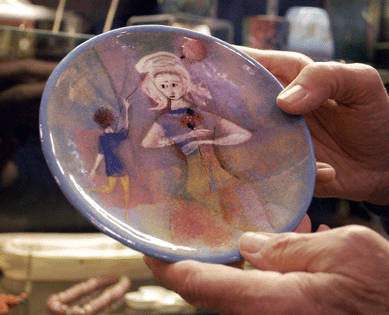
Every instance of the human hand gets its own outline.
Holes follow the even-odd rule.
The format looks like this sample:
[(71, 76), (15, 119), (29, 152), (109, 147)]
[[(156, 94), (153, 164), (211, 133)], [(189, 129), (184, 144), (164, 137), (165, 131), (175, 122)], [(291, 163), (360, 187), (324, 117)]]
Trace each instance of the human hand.
[(215, 311), (224, 314), (256, 314), (260, 315), (303, 314), (367, 314), (389, 314), (389, 244), (385, 239), (375, 232), (367, 228), (359, 226), (349, 226), (310, 234), (287, 233), (279, 234), (255, 233), (245, 233), (240, 240), (241, 255), (257, 269), (242, 270), (228, 266), (202, 263), (190, 260), (170, 263), (145, 256), (145, 262), (153, 272), (157, 280), (169, 288), (177, 292), (185, 299), (197, 307)]
[(332, 62), (314, 63), (308, 58), (300, 54), (283, 52), (263, 51), (247, 48), (240, 48), (258, 61), (274, 75), (287, 88), (278, 96), (277, 103), (280, 108), (291, 114), (303, 114), (311, 134), (318, 164), (318, 168), (315, 195), (319, 197), (333, 197), (359, 201), (368, 201), (372, 203), (384, 205), (389, 203), (389, 98), (379, 75), (375, 69), (369, 66), (361, 64), (344, 64)]

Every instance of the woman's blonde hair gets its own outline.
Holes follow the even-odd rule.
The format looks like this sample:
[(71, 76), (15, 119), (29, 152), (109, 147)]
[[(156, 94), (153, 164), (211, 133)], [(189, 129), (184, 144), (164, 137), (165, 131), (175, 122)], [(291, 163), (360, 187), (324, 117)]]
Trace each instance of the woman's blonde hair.
[(181, 78), (185, 89), (185, 93), (184, 98), (193, 104), (194, 99), (201, 105), (205, 105), (206, 99), (211, 99), (210, 93), (206, 87), (202, 86), (202, 84), (196, 84), (192, 81), (191, 76), (187, 69), (183, 65), (178, 57), (172, 53), (164, 52), (158, 52), (144, 57), (137, 63), (136, 68), (140, 73), (146, 73), (142, 83), (142, 88), (149, 97), (155, 101), (157, 105), (150, 110), (162, 110), (168, 107), (170, 100), (155, 86), (155, 78), (159, 75), (167, 73), (172, 75), (176, 75)]

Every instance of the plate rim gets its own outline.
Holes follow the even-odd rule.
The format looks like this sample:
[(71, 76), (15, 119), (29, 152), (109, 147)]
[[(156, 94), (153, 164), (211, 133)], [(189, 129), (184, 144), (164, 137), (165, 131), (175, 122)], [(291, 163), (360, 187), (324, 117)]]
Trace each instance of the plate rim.
[[(231, 50), (250, 62), (258, 68), (279, 86), (281, 91), (283, 87), (279, 81), (263, 66), (257, 61), (232, 45), (217, 38), (190, 30), (177, 27), (160, 25), (140, 25), (138, 26), (127, 26), (115, 29), (88, 39), (74, 49), (60, 61), (50, 76), (45, 86), (41, 101), (39, 115), (39, 125), (40, 137), (43, 153), (52, 175), (63, 193), (73, 206), (96, 227), (102, 232), (131, 248), (153, 257), (172, 262), (188, 259), (211, 263), (232, 263), (243, 259), (240, 254), (239, 249), (226, 251), (222, 253), (215, 253), (205, 256), (190, 256), (168, 252), (161, 249), (157, 249), (137, 240), (130, 240), (120, 236), (94, 217), (90, 212), (91, 205), (79, 198), (63, 173), (55, 156), (52, 147), (52, 141), (48, 124), (48, 108), (50, 97), (61, 74), (74, 59), (81, 54), (86, 51), (93, 45), (124, 32), (148, 32), (152, 31), (165, 32), (179, 32), (185, 35), (211, 40)], [(308, 209), (313, 196), (316, 177), (316, 172), (315, 155), (311, 136), (305, 120), (302, 115), (293, 116), (299, 118), (299, 122), (302, 124), (308, 148), (309, 168), (307, 175), (307, 186), (304, 199), (301, 203), (300, 207), (293, 218), (289, 223), (276, 233), (280, 233), (292, 231), (296, 228), (305, 215)]]

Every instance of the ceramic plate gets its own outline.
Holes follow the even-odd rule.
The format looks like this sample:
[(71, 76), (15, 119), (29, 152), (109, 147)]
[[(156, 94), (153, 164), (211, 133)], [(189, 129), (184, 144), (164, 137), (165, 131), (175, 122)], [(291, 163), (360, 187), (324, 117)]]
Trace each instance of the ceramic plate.
[(293, 230), (303, 217), (311, 201), (315, 178), (315, 160), (309, 133), (302, 117), (288, 115), (277, 108), (275, 100), (282, 87), (271, 74), (256, 62), (233, 47), (215, 38), (178, 28), (158, 26), (137, 26), (117, 29), (95, 37), (80, 45), (62, 60), (48, 81), (42, 100), (40, 119), (43, 149), (50, 168), (62, 190), (77, 209), (103, 232), (137, 251), (169, 261), (188, 259), (218, 263), (226, 263), (239, 260), (238, 240), (244, 231), (280, 232)]

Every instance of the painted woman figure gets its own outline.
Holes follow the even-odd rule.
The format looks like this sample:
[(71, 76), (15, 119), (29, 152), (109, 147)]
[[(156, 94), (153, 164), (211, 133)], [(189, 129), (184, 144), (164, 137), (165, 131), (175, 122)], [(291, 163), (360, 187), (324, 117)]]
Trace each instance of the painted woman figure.
[(263, 209), (253, 189), (247, 189), (248, 185), (223, 168), (214, 150), (215, 145), (237, 145), (248, 141), (252, 136), (249, 131), (215, 114), (205, 111), (200, 107), (205, 107), (206, 101), (212, 98), (210, 92), (204, 87), (193, 82), (190, 75), (177, 56), (169, 52), (161, 51), (144, 57), (137, 63), (136, 68), (138, 72), (145, 75), (142, 86), (143, 90), (157, 105), (150, 110), (161, 110), (161, 114), (154, 122), (141, 144), (144, 148), (154, 148), (175, 145), (179, 147), (186, 158), (187, 170), (185, 188), (181, 199), (198, 203), (215, 215), (220, 215), (227, 223), (231, 223), (233, 213), (241, 212), (255, 204), (256, 209), (249, 209), (255, 212), (264, 230), (272, 230)]

